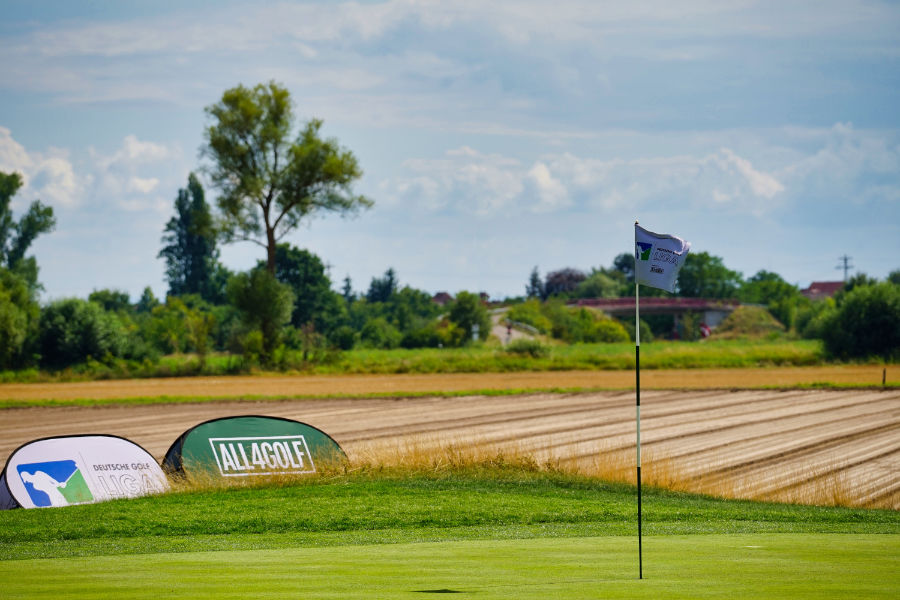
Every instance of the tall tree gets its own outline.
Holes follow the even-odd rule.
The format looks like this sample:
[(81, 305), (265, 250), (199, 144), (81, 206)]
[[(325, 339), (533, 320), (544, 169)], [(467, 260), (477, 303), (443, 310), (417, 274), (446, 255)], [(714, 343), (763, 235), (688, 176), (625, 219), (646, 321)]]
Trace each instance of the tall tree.
[(366, 300), (371, 303), (378, 302), (388, 302), (397, 291), (398, 287), (398, 283), (395, 272), (393, 268), (389, 268), (385, 273), (383, 278), (373, 278), (370, 283), (366, 296)]
[(188, 178), (187, 188), (179, 189), (175, 202), (175, 215), (167, 222), (162, 239), (165, 245), (157, 256), (166, 260), (166, 278), (169, 284), (169, 295), (178, 296), (189, 294), (197, 294), (212, 303), (221, 292), (215, 281), (218, 257), (215, 239), (216, 233), (209, 205), (206, 201), (203, 188), (196, 176), (192, 172)]
[[(336, 326), (342, 312), (347, 312), (338, 293), (331, 290), (331, 282), (326, 274), (324, 265), (318, 256), (306, 250), (296, 248), (288, 244), (278, 244), (276, 251), (276, 280), (289, 286), (294, 295), (294, 303), (290, 321), (294, 327), (300, 328), (312, 322), (317, 332), (327, 333)], [(261, 263), (256, 268), (265, 268), (265, 264)]]
[(343, 285), (341, 289), (341, 294), (347, 305), (351, 304), (356, 300), (356, 295), (352, 288), (352, 283), (351, 279), (348, 274), (343, 281)]
[(16, 223), (13, 218), (10, 206), (11, 199), (22, 185), (22, 177), (17, 173), (0, 173), (0, 263), (24, 276), (32, 289), (37, 287), (37, 266), (33, 257), (25, 257), (26, 252), (38, 235), (52, 231), (56, 224), (52, 207), (45, 206), (38, 199), (31, 203), (25, 215)]
[(526, 297), (529, 298), (545, 299), (544, 286), (539, 274), (537, 266), (535, 266), (530, 274), (528, 283), (526, 285)]
[(633, 283), (634, 281), (635, 257), (633, 253), (623, 253), (616, 256), (613, 262), (613, 268), (618, 271), (624, 274), (627, 282)]
[(726, 268), (721, 257), (713, 256), (706, 252), (689, 253), (678, 275), (677, 286), (679, 296), (688, 297), (713, 298), (735, 298), (742, 283), (742, 277), (740, 273)]
[(295, 139), (291, 139), (295, 119), (288, 90), (273, 82), (248, 88), (241, 85), (225, 91), (219, 102), (205, 109), (212, 122), (205, 130), (206, 145), (201, 152), (213, 162), (209, 170), (213, 183), (222, 193), (217, 202), (223, 216), (223, 230), (226, 241), (251, 241), (267, 249), (267, 270), (274, 275), (276, 268), (276, 249), (278, 241), (297, 227), (304, 218), (322, 212), (352, 213), (372, 205), (372, 201), (352, 192), (351, 185), (363, 175), (356, 158), (350, 151), (340, 148), (336, 140), (320, 138), (321, 120), (312, 119), (301, 128)]
[(561, 295), (567, 295), (573, 292), (581, 282), (582, 282), (588, 277), (582, 271), (572, 268), (566, 268), (548, 273), (545, 278), (544, 289), (544, 293), (546, 297)]

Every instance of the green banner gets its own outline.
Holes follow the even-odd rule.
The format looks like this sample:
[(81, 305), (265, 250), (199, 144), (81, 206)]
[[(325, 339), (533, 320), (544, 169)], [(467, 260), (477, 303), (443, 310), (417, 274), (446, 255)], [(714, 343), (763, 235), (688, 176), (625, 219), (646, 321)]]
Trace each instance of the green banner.
[(320, 430), (304, 423), (280, 418), (260, 416), (242, 416), (217, 419), (199, 424), (180, 436), (166, 454), (163, 466), (174, 472), (193, 474), (203, 473), (225, 477), (243, 477), (269, 475), (301, 475), (315, 473), (319, 467), (346, 459), (346, 455), (335, 440)]

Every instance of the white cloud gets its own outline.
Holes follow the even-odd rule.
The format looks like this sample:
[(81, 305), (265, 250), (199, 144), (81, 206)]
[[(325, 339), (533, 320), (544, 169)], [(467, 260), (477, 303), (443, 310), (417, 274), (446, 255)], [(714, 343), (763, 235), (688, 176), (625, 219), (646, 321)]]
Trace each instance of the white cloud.
[(88, 178), (77, 176), (67, 152), (57, 149), (51, 149), (45, 153), (28, 151), (13, 138), (9, 129), (0, 126), (0, 170), (7, 172), (17, 172), (22, 176), (23, 186), (14, 198), (13, 206), (17, 208), (28, 205), (35, 197), (51, 205), (67, 207), (79, 204), (85, 184), (89, 182)]
[(568, 206), (570, 203), (567, 190), (563, 183), (554, 177), (547, 166), (543, 162), (538, 162), (527, 172), (527, 178), (535, 187), (539, 203), (532, 208), (536, 212), (552, 212)]
[(95, 201), (104, 203), (112, 201), (119, 207), (127, 211), (151, 210), (159, 212), (163, 211), (169, 203), (164, 197), (152, 194), (164, 185), (171, 188), (173, 198), (175, 189), (184, 183), (174, 179), (182, 168), (181, 163), (182, 153), (178, 147), (139, 139), (134, 135), (129, 134), (123, 138), (121, 146), (111, 154), (105, 155), (91, 149), (90, 153), (96, 184), (92, 192)]
[(706, 154), (604, 159), (578, 156), (570, 152), (543, 155), (527, 166), (516, 159), (498, 154), (484, 154), (468, 146), (448, 151), (439, 159), (413, 159), (403, 162), (404, 175), (382, 183), (382, 189), (394, 203), (404, 203), (425, 211), (444, 210), (467, 212), (482, 216), (496, 215), (514, 206), (519, 210), (537, 213), (559, 212), (578, 206), (607, 210), (659, 204), (730, 211), (759, 216), (777, 210), (786, 202), (786, 187), (776, 176), (759, 169), (748, 159), (727, 148)]
[(752, 165), (748, 160), (738, 156), (728, 148), (723, 148), (719, 151), (724, 156), (726, 161), (735, 167), (740, 174), (746, 179), (754, 195), (768, 199), (770, 199), (780, 192), (784, 191), (784, 186), (772, 176), (754, 169)]
[(159, 184), (159, 178), (150, 178), (132, 177), (128, 183), (127, 189), (131, 192), (137, 192), (143, 194), (147, 194), (153, 191)]

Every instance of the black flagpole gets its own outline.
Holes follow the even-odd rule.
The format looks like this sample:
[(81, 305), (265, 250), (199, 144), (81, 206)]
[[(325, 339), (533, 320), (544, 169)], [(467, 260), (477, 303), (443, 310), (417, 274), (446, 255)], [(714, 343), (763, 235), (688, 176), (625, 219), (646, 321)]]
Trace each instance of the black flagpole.
[[(640, 341), (639, 296), (639, 285), (637, 277), (637, 260), (634, 268), (635, 286), (635, 349), (636, 371), (636, 452), (638, 527), (639, 573), (639, 579), (642, 579), (642, 501), (641, 478), (641, 456), (640, 433), (640, 361), (639, 357)], [(637, 247), (635, 238), (635, 250)], [(639, 224), (636, 220), (635, 225)]]

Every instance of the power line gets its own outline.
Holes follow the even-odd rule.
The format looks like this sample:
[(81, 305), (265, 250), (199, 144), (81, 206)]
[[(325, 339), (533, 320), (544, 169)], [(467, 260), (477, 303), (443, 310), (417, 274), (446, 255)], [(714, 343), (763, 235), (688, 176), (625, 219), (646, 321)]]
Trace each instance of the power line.
[(851, 268), (855, 267), (849, 263), (852, 257), (844, 255), (837, 260), (843, 262), (834, 268), (840, 270), (842, 269), (844, 273), (843, 281), (846, 283), (848, 278), (848, 273)]

